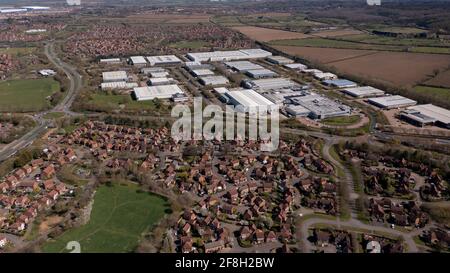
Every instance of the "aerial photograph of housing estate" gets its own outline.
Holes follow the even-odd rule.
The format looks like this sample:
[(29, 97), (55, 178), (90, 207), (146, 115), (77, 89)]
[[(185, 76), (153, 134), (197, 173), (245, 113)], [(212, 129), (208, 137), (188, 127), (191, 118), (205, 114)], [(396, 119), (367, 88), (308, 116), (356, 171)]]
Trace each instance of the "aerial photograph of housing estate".
[(128, 1), (112, 0), (0, 0), (0, 255), (10, 253), (188, 253), (252, 254), (319, 253), (450, 253), (450, 3), (446, 0), (337, 0), (132, 0)]

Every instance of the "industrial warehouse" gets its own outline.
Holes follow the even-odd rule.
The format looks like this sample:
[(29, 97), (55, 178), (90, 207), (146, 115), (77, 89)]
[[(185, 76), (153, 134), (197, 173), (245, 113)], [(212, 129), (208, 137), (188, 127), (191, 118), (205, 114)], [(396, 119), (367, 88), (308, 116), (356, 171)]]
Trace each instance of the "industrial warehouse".
[(294, 87), (299, 85), (297, 83), (287, 78), (272, 78), (274, 79), (270, 79), (250, 80), (244, 81), (243, 85), (245, 88), (252, 89), (259, 92), (275, 91), (283, 89), (290, 88)]
[(214, 76), (207, 76), (199, 77), (199, 79), (200, 83), (206, 86), (213, 86), (226, 85), (230, 82), (229, 81), (226, 77), (213, 75)]
[(174, 55), (164, 55), (162, 56), (150, 56), (146, 57), (146, 58), (151, 66), (160, 65), (172, 65), (181, 64), (182, 62), (179, 58)]
[(293, 105), (286, 106), (286, 111), (291, 115), (296, 117), (303, 116), (307, 116), (312, 119), (321, 119), (340, 116), (345, 116), (350, 115), (352, 110), (350, 107), (338, 102), (329, 99), (323, 96), (313, 93), (309, 95), (294, 97), (290, 99)]
[(160, 86), (154, 86), (140, 87), (134, 88), (133, 94), (134, 98), (138, 101), (152, 100), (156, 98), (161, 99), (169, 99), (173, 98), (174, 95), (179, 94), (184, 94), (184, 91), (177, 85), (162, 85)]
[(202, 62), (211, 62), (226, 61), (239, 60), (250, 59), (265, 58), (272, 55), (272, 53), (261, 49), (242, 49), (244, 50), (230, 51), (216, 51), (210, 52), (188, 53), (186, 57), (193, 61), (201, 63)]
[(255, 64), (249, 61), (235, 61), (233, 62), (225, 62), (225, 66), (226, 65), (232, 69), (241, 73), (244, 73), (250, 70), (252, 70), (265, 69), (261, 65)]
[(357, 87), (357, 84), (354, 82), (349, 80), (343, 79), (328, 79), (330, 80), (325, 80), (321, 82), (325, 85), (337, 88), (346, 88)]
[(375, 98), (372, 98), (368, 100), (369, 103), (383, 109), (393, 109), (406, 107), (416, 105), (417, 103), (416, 101), (409, 99), (399, 95), (396, 95), (392, 96), (387, 96)]
[(430, 104), (420, 105), (409, 107), (405, 110), (401, 112), (401, 118), (417, 126), (422, 127), (428, 125), (435, 125), (449, 129), (450, 129), (450, 111), (446, 109)]
[(124, 81), (128, 81), (128, 76), (126, 72), (127, 71), (112, 71), (108, 72), (103, 72), (102, 74), (103, 82), (115, 82)]
[(239, 110), (246, 112), (252, 111), (256, 111), (261, 108), (269, 110), (269, 107), (274, 105), (273, 103), (258, 93), (253, 90), (249, 89), (236, 89), (227, 91), (223, 94), (223, 98), (226, 103), (236, 106), (243, 107)]
[(379, 89), (369, 86), (362, 86), (364, 87), (359, 87), (349, 88), (343, 89), (342, 92), (356, 98), (364, 98), (382, 96), (386, 93), (385, 92)]

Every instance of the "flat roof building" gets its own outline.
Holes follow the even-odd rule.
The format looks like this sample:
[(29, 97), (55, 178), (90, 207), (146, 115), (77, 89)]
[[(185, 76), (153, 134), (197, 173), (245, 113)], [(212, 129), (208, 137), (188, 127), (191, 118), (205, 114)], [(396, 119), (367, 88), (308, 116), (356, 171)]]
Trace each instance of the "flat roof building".
[(264, 68), (262, 69), (249, 70), (245, 73), (250, 77), (255, 79), (270, 78), (277, 77), (278, 75), (278, 74), (268, 69), (264, 69)]
[(311, 112), (310, 110), (300, 105), (289, 105), (289, 106), (285, 108), (286, 112), (290, 115), (296, 117), (307, 117)]
[(225, 85), (229, 83), (229, 81), (226, 77), (222, 76), (200, 76), (199, 79), (200, 83), (206, 86), (210, 85), (212, 86)]
[(170, 74), (166, 71), (158, 71), (156, 72), (150, 72), (149, 76), (150, 75), (153, 78), (161, 78), (166, 77)]
[(167, 85), (174, 84), (175, 82), (176, 81), (172, 78), (162, 77), (158, 77), (160, 78), (150, 78), (147, 82), (148, 85), (150, 86)]
[(326, 80), (322, 81), (322, 83), (328, 86), (330, 86), (340, 88), (347, 88), (356, 87), (357, 85), (356, 83), (349, 80), (343, 79), (334, 79), (332, 80)]
[(402, 113), (403, 117), (407, 118), (422, 126), (428, 124), (435, 123), (439, 126), (450, 129), (450, 111), (444, 108), (439, 107), (432, 104), (426, 104), (424, 105), (420, 105), (409, 107)]
[(283, 66), (290, 69), (299, 70), (303, 70), (307, 69), (307, 66), (303, 64), (299, 63), (293, 63), (289, 64), (284, 64)]
[(362, 98), (373, 97), (382, 96), (386, 93), (385, 92), (379, 89), (369, 86), (365, 86), (361, 87), (356, 87), (343, 89), (342, 92), (356, 98)]
[(241, 72), (241, 73), (249, 71), (249, 70), (264, 69), (261, 65), (255, 64), (251, 62), (247, 61), (235, 61), (231, 62), (226, 62), (225, 64), (229, 67), (236, 71)]
[(120, 81), (118, 82), (107, 82), (101, 83), (101, 86), (100, 86), (102, 90), (123, 90), (132, 89), (139, 86), (138, 85), (137, 83), (128, 83), (124, 81)]
[(133, 56), (129, 58), (130, 64), (137, 66), (143, 66), (147, 65), (147, 63), (146, 59), (142, 56)]
[(102, 59), (101, 58), (100, 63), (105, 64), (119, 64), (121, 63), (121, 59), (119, 58), (109, 58), (107, 59)]
[(336, 80), (338, 78), (337, 75), (334, 74), (329, 72), (317, 72), (319, 73), (314, 73), (313, 76), (315, 78), (318, 80), (322, 81), (327, 80)]
[(102, 72), (103, 82), (115, 82), (124, 81), (128, 81), (128, 76), (126, 72), (127, 71), (112, 71), (108, 72)]
[(191, 71), (191, 74), (195, 76), (196, 77), (205, 76), (209, 76), (214, 75), (214, 72), (208, 69), (195, 69)]
[(393, 96), (387, 96), (369, 99), (368, 102), (380, 108), (384, 109), (388, 109), (401, 108), (415, 105), (418, 103), (417, 102), (408, 98), (399, 95), (395, 95)]
[(227, 91), (224, 95), (228, 97), (228, 103), (237, 106), (241, 106), (243, 107), (242, 111), (247, 112), (251, 110), (256, 112), (260, 107), (267, 108), (273, 105), (273, 103), (258, 93), (253, 90), (249, 89), (240, 89), (238, 90)]
[(331, 117), (344, 116), (348, 116), (351, 112), (351, 108), (341, 103), (317, 94), (309, 94), (311, 95), (302, 96), (291, 98), (291, 100), (294, 104), (299, 105), (309, 110), (311, 112), (307, 115), (313, 119), (322, 119)]
[(136, 100), (140, 101), (151, 100), (156, 99), (154, 98), (163, 99), (168, 99), (172, 98), (175, 94), (184, 94), (183, 90), (177, 85), (162, 85), (160, 86), (156, 86), (140, 87), (134, 88), (133, 94)]
[(152, 73), (165, 72), (166, 72), (166, 69), (165, 69), (161, 67), (145, 67), (141, 69), (140, 72), (141, 73), (145, 75), (151, 75)]
[(266, 58), (268, 59), (267, 60), (272, 63), (275, 64), (281, 65), (294, 63), (295, 62), (291, 59), (287, 58), (283, 56), (270, 56)]
[(211, 61), (209, 62), (226, 61), (239, 60), (250, 59), (263, 58), (273, 55), (269, 52), (261, 49), (243, 49), (245, 50), (225, 51), (202, 52), (196, 53), (188, 53), (187, 56), (191, 61), (200, 62), (206, 62)]
[(182, 62), (179, 58), (174, 55), (164, 55), (160, 56), (150, 56), (146, 57), (151, 66), (158, 65), (172, 65), (181, 64)]
[(270, 91), (276, 90), (298, 86), (299, 85), (295, 82), (289, 79), (285, 78), (273, 78), (269, 79), (249, 80), (243, 82), (244, 87), (247, 88), (252, 89), (259, 92)]

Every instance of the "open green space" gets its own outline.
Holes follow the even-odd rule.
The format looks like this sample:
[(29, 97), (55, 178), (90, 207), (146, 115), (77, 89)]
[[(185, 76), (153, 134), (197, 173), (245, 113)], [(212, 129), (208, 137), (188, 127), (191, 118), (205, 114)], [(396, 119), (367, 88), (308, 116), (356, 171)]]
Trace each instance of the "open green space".
[(411, 91), (422, 95), (426, 95), (430, 100), (433, 99), (433, 101), (442, 101), (449, 102), (450, 100), (450, 89), (448, 88), (443, 88), (424, 86), (420, 86), (420, 85), (413, 88)]
[(175, 43), (171, 44), (170, 46), (175, 48), (184, 49), (197, 49), (201, 48), (206, 47), (209, 45), (207, 42), (198, 40), (200, 41), (182, 41)]
[(83, 226), (67, 231), (59, 237), (44, 244), (41, 250), (51, 253), (69, 252), (65, 247), (69, 241), (76, 241), (80, 243), (82, 253), (124, 253), (133, 251), (137, 246), (141, 235), (164, 216), (165, 210), (168, 203), (162, 198), (152, 194), (138, 191), (138, 186), (129, 184), (122, 184), (114, 183), (110, 186), (104, 185), (99, 187), (95, 194), (93, 207), (89, 222)]
[(0, 112), (30, 112), (41, 111), (50, 108), (50, 102), (47, 97), (52, 95), (54, 93), (59, 91), (60, 87), (59, 83), (51, 78), (47, 78), (43, 79), (10, 80), (0, 83)]
[(332, 48), (354, 49), (377, 50), (391, 50), (398, 51), (402, 49), (397, 46), (375, 45), (369, 44), (359, 43), (348, 41), (334, 39), (318, 38), (307, 38), (305, 39), (279, 40), (269, 42), (273, 45), (290, 46), (318, 47)]
[(52, 112), (45, 114), (43, 117), (47, 119), (57, 119), (63, 117), (65, 114), (62, 112)]
[(88, 103), (93, 110), (106, 112), (115, 111), (122, 109), (126, 112), (131, 112), (146, 111), (150, 113), (163, 112), (167, 112), (169, 106), (164, 104), (161, 100), (136, 101), (132, 99), (130, 95), (120, 95), (98, 94), (92, 94)]
[(321, 120), (321, 123), (332, 126), (346, 126), (358, 123), (361, 119), (362, 118), (358, 115), (353, 115), (349, 116), (345, 116), (335, 117), (328, 118)]

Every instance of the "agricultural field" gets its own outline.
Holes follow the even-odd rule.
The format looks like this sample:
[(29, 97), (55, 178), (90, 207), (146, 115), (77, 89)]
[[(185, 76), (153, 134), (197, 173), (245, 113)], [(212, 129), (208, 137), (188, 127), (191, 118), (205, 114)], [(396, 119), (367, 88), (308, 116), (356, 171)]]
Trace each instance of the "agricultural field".
[(428, 97), (432, 98), (436, 101), (450, 102), (450, 88), (441, 88), (425, 86), (420, 86), (420, 85), (414, 87), (412, 92), (425, 95)]
[(337, 37), (351, 35), (360, 35), (362, 32), (358, 30), (354, 29), (339, 29), (335, 30), (328, 30), (316, 32), (313, 33), (314, 36), (325, 37)]
[(438, 75), (431, 79), (425, 82), (425, 84), (439, 87), (443, 87), (450, 88), (450, 68), (449, 70), (439, 73)]
[(446, 69), (450, 63), (450, 56), (444, 55), (415, 53), (393, 52), (386, 52), (362, 50), (341, 49), (329, 48), (305, 47), (283, 46), (276, 46), (274, 47), (289, 54), (296, 55), (310, 61), (322, 63), (334, 68), (338, 73), (355, 75), (388, 84), (399, 86), (414, 86), (429, 78), (435, 70)]
[(131, 15), (126, 17), (127, 19), (138, 20), (142, 22), (149, 23), (162, 23), (175, 24), (196, 23), (209, 23), (210, 15), (198, 14), (168, 14), (170, 13), (162, 14), (157, 14), (149, 12), (148, 13), (144, 13)]
[(86, 253), (124, 253), (132, 251), (137, 247), (141, 235), (164, 216), (167, 202), (160, 197), (144, 192), (138, 192), (138, 187), (134, 185), (113, 183), (111, 186), (102, 186), (96, 191), (92, 210), (89, 222), (83, 226), (68, 231), (55, 240), (47, 242), (42, 248), (43, 252), (54, 253), (68, 252), (65, 248), (68, 242), (73, 241), (78, 241), (81, 245), (81, 252)]
[(274, 40), (297, 39), (301, 39), (311, 37), (308, 35), (296, 32), (273, 29), (259, 27), (249, 26), (239, 26), (231, 28), (240, 32), (254, 40), (265, 42)]
[(50, 78), (44, 79), (11, 80), (0, 83), (0, 112), (31, 112), (40, 111), (50, 108), (50, 103), (48, 97), (60, 90), (60, 84), (56, 81)]

